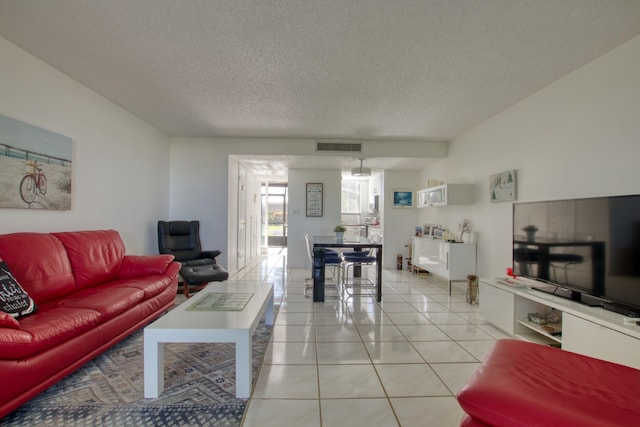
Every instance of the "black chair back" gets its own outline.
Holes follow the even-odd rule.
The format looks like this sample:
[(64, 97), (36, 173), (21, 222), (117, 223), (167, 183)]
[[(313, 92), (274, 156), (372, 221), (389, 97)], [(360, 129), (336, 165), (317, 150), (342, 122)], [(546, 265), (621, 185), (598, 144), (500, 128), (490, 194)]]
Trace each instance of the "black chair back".
[(192, 221), (158, 221), (158, 245), (160, 254), (170, 254), (175, 256), (175, 260), (180, 262), (198, 258), (202, 252), (199, 234), (199, 221), (196, 220)]

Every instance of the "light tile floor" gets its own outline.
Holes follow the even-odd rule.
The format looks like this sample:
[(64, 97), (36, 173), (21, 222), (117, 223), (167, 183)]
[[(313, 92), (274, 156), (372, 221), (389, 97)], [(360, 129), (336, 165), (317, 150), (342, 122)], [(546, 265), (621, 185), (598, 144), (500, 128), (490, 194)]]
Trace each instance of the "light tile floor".
[(454, 284), (453, 293), (449, 297), (446, 282), (424, 275), (416, 275), (407, 271), (383, 270), (383, 301), (379, 305), (372, 297), (360, 296), (327, 299), (324, 303), (314, 303), (303, 295), (305, 277), (309, 276), (309, 270), (287, 270), (286, 251), (263, 256), (233, 279), (273, 282), (276, 289), (276, 303), (279, 307), (271, 340), (258, 376), (243, 422), (244, 427), (301, 426), (458, 426), (463, 413), (456, 402), (455, 395), (498, 339), (506, 336), (489, 325), (479, 315), (477, 306), (466, 303), (466, 283)]

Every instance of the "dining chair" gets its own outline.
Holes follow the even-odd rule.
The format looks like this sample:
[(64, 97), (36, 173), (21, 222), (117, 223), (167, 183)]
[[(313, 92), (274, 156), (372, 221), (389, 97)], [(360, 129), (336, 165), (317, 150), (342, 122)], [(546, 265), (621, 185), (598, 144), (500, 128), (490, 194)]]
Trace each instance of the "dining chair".
[[(363, 296), (375, 296), (375, 292), (370, 291), (376, 288), (376, 281), (371, 280), (362, 270), (363, 267), (368, 268), (373, 267), (377, 267), (377, 260), (375, 252), (378, 249), (371, 248), (367, 251), (345, 251), (342, 255), (342, 262), (341, 266), (342, 272), (342, 283), (345, 293), (350, 296), (358, 295)], [(382, 243), (383, 239), (381, 234), (373, 234), (371, 240), (372, 243)], [(361, 277), (355, 277), (355, 268), (361, 268)], [(350, 269), (354, 269), (354, 273), (351, 277), (349, 273)]]
[[(340, 272), (342, 261), (342, 259), (337, 251), (326, 248), (325, 251), (325, 271), (327, 267), (331, 267), (332, 275), (330, 278), (331, 282), (329, 283), (326, 282), (322, 285), (326, 287), (328, 286), (336, 289), (338, 298), (340, 294)], [(314, 264), (313, 247), (310, 236), (305, 232), (305, 246), (308, 258), (312, 269)], [(306, 292), (309, 290), (313, 291), (314, 282), (313, 277), (305, 279), (305, 285), (303, 293), (305, 297), (309, 297)]]

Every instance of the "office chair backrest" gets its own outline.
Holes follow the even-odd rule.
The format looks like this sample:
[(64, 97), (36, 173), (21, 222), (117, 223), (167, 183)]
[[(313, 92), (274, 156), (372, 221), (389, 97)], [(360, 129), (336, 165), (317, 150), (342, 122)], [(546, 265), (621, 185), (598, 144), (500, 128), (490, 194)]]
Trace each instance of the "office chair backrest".
[(176, 261), (185, 261), (198, 258), (202, 251), (199, 234), (199, 221), (196, 220), (192, 221), (158, 221), (158, 245), (160, 254), (171, 254), (175, 256)]

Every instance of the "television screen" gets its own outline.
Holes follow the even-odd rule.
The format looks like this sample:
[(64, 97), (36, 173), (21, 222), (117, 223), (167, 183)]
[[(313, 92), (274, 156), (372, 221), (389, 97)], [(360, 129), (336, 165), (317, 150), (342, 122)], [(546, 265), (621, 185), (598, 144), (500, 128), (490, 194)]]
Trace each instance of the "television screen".
[(578, 293), (584, 293), (640, 310), (640, 195), (520, 203), (513, 203), (513, 269), (516, 274), (544, 281)]

